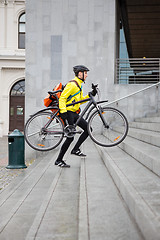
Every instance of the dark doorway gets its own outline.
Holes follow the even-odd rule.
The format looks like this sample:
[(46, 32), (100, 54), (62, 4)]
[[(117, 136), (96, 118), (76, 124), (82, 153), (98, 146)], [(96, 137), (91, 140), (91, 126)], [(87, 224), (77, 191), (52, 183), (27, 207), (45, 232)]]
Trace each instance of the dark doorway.
[(10, 116), (9, 131), (13, 131), (15, 129), (19, 129), (17, 130), (23, 131), (24, 127), (24, 122), (25, 104), (25, 80), (22, 80), (13, 85), (13, 86), (10, 93)]

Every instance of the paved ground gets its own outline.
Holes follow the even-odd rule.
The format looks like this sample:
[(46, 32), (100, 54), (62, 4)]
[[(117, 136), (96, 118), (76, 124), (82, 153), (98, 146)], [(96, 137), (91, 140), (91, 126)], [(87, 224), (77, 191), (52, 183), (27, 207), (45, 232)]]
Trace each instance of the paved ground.
[[(0, 138), (0, 191), (6, 187), (12, 180), (26, 170), (24, 169), (6, 169), (6, 167), (8, 164), (8, 137), (4, 137)], [(26, 162), (26, 165), (28, 166), (32, 163), (30, 162)]]

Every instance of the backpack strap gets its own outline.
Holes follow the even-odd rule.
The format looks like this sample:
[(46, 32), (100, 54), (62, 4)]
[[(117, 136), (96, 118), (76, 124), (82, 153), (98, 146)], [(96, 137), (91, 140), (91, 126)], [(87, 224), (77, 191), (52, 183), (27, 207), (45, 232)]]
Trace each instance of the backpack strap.
[(68, 82), (74, 82), (80, 90), (81, 92), (82, 90), (82, 86), (81, 88), (76, 80), (72, 80)]
[(67, 100), (68, 101), (73, 97), (80, 93), (82, 91), (82, 87), (80, 87), (78, 83), (76, 82), (78, 81), (72, 80), (68, 82), (74, 82), (80, 90), (76, 93), (72, 95), (69, 96)]

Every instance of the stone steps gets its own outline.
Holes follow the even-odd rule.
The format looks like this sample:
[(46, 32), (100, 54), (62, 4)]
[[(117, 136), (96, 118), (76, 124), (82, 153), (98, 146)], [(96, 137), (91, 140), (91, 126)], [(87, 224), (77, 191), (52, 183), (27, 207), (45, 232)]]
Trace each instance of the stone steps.
[(98, 146), (98, 149), (104, 162), (120, 192), (131, 213), (140, 229), (143, 235), (145, 240), (159, 240), (160, 226), (160, 210), (159, 206), (160, 184), (159, 177), (152, 172), (118, 147), (109, 148), (104, 149), (104, 148)]
[(129, 129), (128, 136), (135, 138), (142, 141), (153, 145), (156, 146), (160, 147), (160, 133), (158, 132), (142, 129), (131, 128), (131, 126)]
[(138, 122), (142, 122), (155, 123), (160, 123), (160, 116), (158, 117), (159, 116), (155, 117), (157, 116), (153, 117), (149, 117), (141, 118), (136, 118), (135, 121)]
[[(97, 145), (97, 148), (101, 156), (115, 183), (134, 218), (141, 231), (143, 235), (145, 240), (158, 240), (160, 231), (160, 210), (159, 206), (160, 184), (160, 134), (159, 132), (160, 128), (159, 113), (153, 117), (138, 119), (134, 122), (129, 124), (129, 130), (128, 135), (124, 141), (116, 147), (110, 148), (103, 148)], [(120, 131), (120, 129), (115, 129), (116, 131)]]
[[(55, 166), (54, 163), (57, 153), (53, 151), (40, 159), (36, 159), (37, 165), (31, 168), (31, 173), (29, 168), (3, 191), (0, 195), (0, 239), (14, 240), (33, 239), (62, 239), (78, 240), (111, 239), (109, 240), (123, 239), (142, 240), (143, 238), (140, 231), (129, 212), (114, 183), (102, 161), (93, 143), (89, 139), (85, 145), (85, 151), (88, 157), (84, 159), (68, 154), (66, 159), (71, 166), (71, 169), (61, 169)], [(16, 181), (17, 186), (14, 185)]]
[(68, 152), (66, 157), (67, 161), (71, 165), (71, 169), (61, 169), (55, 166), (54, 163), (58, 150), (52, 151), (37, 158), (34, 164), (29, 168), (4, 190), (0, 193), (0, 239), (15, 240), (49, 239), (72, 240), (107, 239), (114, 240), (121, 239), (126, 240), (130, 239), (135, 240), (158, 240), (160, 229), (160, 208), (159, 206), (160, 184), (159, 178), (160, 174), (160, 163), (159, 159), (160, 153), (158, 132), (144, 129), (129, 128), (129, 133), (125, 140), (118, 146), (110, 148), (103, 148), (95, 144), (89, 139), (85, 142), (83, 151), (88, 155), (86, 159), (77, 157), (72, 155)]
[(153, 131), (160, 132), (160, 121), (159, 123), (155, 123), (149, 122), (151, 123), (145, 122), (131, 122), (129, 125), (130, 127), (139, 129), (143, 129)]
[(119, 147), (131, 156), (155, 173), (160, 176), (160, 148), (147, 143), (145, 143), (136, 139), (130, 138), (132, 137), (127, 137), (119, 146)]
[(48, 187), (54, 178), (56, 174), (58, 169), (52, 168), (52, 164), (53, 152), (51, 156), (51, 154), (44, 155), (40, 160), (36, 161), (35, 167), (28, 168), (24, 173), (17, 177), (15, 181), (10, 184), (0, 195), (0, 239), (26, 239), (24, 237), (30, 228), (36, 215), (38, 210), (42, 203), (48, 190)]
[[(107, 239), (114, 240), (121, 239), (126, 240), (130, 239), (134, 240), (143, 239), (142, 235), (137, 226), (120, 194), (119, 195), (119, 190), (115, 185), (111, 176), (108, 170), (101, 159), (101, 157), (97, 154), (95, 145), (88, 139), (83, 151), (88, 155), (83, 165), (81, 162), (81, 171), (85, 172), (85, 183), (82, 181), (79, 183), (85, 185), (84, 189), (86, 189), (88, 206), (89, 238), (88, 239), (96, 240), (99, 239)], [(82, 217), (83, 226), (81, 224), (81, 230), (85, 229), (85, 222)], [(83, 235), (78, 240), (84, 240)]]
[(32, 225), (29, 230), (25, 239), (27, 240), (36, 239), (77, 239), (78, 233), (78, 222), (77, 222), (79, 211), (78, 213), (79, 203), (79, 182), (80, 160), (75, 161), (74, 162), (72, 158), (69, 163), (72, 164), (72, 168), (68, 169), (61, 169), (54, 166), (52, 167), (58, 169), (58, 171), (52, 182), (48, 187), (48, 191), (35, 217)]
[(160, 111), (159, 111), (155, 113), (149, 113), (148, 112), (147, 117), (160, 117)]

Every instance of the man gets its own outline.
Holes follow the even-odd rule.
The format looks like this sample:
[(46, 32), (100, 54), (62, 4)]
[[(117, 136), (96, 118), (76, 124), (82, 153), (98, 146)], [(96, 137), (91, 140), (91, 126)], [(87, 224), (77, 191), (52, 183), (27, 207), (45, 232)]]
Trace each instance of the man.
[[(65, 121), (67, 120), (69, 125), (73, 125), (75, 123), (79, 116), (76, 112), (79, 108), (81, 104), (77, 104), (67, 107), (66, 108), (66, 104), (79, 101), (84, 99), (89, 98), (89, 95), (83, 96), (82, 83), (86, 81), (87, 76), (87, 72), (90, 70), (88, 68), (82, 65), (78, 65), (73, 67), (73, 70), (75, 74), (75, 78), (67, 84), (62, 93), (59, 99), (60, 117)], [(81, 145), (86, 139), (88, 137), (87, 122), (82, 118), (79, 123), (78, 126), (82, 128), (84, 130), (82, 134), (80, 136), (77, 142), (71, 152), (71, 154), (78, 156), (82, 157), (81, 156), (85, 157), (86, 155), (85, 154), (81, 152), (80, 147)], [(60, 167), (69, 167), (71, 166), (65, 163), (67, 162), (64, 162), (63, 158), (66, 152), (74, 138), (75, 137), (70, 137), (72, 138), (66, 138), (66, 139), (62, 146), (59, 154), (56, 161), (55, 160), (55, 165), (59, 166)], [(94, 97), (96, 93), (93, 91), (91, 93)]]

